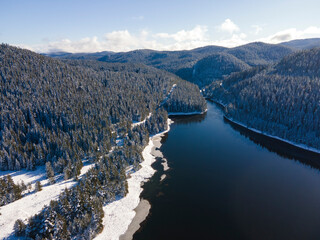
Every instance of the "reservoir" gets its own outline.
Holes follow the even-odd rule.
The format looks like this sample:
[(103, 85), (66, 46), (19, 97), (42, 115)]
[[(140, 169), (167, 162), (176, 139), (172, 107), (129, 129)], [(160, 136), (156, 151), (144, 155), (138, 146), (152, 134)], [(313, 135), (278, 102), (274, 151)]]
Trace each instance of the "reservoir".
[(200, 116), (189, 116), (173, 118), (174, 122), (169, 133), (162, 140), (162, 145), (160, 149), (167, 160), (170, 168), (166, 173), (166, 177), (163, 181), (159, 180), (164, 173), (160, 158), (153, 166), (157, 171), (153, 177), (145, 185), (141, 197), (149, 201), (152, 206), (148, 217), (142, 224), (141, 229), (133, 235), (135, 240), (215, 239), (219, 240), (238, 239), (320, 239), (320, 159), (319, 155), (295, 148), (276, 140), (271, 139), (236, 126), (223, 118), (223, 111), (215, 104), (208, 101), (208, 112)]

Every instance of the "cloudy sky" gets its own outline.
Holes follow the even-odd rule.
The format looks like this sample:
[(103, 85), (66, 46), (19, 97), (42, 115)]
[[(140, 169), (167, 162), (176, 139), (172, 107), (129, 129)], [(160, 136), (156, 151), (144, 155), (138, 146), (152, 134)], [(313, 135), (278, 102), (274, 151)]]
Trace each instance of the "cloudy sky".
[(140, 49), (177, 50), (194, 48), (207, 45), (217, 45), (231, 47), (254, 41), (261, 41), (271, 43), (275, 43), (303, 38), (320, 37), (320, 0), (222, 0), (129, 0), (26, 0), (0, 0), (1, 5), (0, 24), (0, 42), (27, 48), (39, 52), (65, 51), (70, 52), (125, 51)]

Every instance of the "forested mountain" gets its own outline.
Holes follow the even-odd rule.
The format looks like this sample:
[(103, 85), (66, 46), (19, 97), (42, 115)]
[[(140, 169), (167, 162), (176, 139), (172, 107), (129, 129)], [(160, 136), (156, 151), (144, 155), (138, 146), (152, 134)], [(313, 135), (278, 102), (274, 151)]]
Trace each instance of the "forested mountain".
[(37, 165), (41, 165), (48, 161), (52, 162), (57, 172), (62, 172), (64, 167), (71, 161), (71, 166), (78, 166), (81, 156), (92, 153), (98, 148), (105, 153), (109, 150), (116, 136), (111, 133), (116, 125), (123, 125), (130, 121), (143, 119), (162, 99), (164, 95), (162, 91), (169, 90), (174, 81), (172, 77), (158, 71), (158, 76), (154, 73), (138, 74), (134, 72), (127, 72), (119, 73), (108, 71), (96, 71), (90, 68), (73, 67), (58, 60), (38, 55), (29, 51), (1, 45), (0, 59), (1, 63), (1, 103), (0, 123), (1, 128), (0, 163), (0, 170), (18, 170), (22, 168), (33, 169)]
[[(2, 44), (0, 51), (0, 170), (18, 170), (22, 168), (32, 170), (38, 165), (46, 164), (48, 178), (62, 172), (65, 179), (77, 178), (82, 167), (82, 160), (87, 157), (97, 164), (82, 178), (76, 188), (70, 189), (61, 194), (58, 200), (53, 202), (38, 215), (30, 219), (26, 225), (21, 221), (16, 222), (16, 234), (32, 238), (63, 239), (79, 236), (91, 238), (103, 228), (101, 223), (103, 215), (102, 205), (126, 193), (126, 181), (125, 168), (132, 164), (136, 170), (142, 160), (141, 152), (148, 142), (148, 136), (167, 129), (167, 113), (165, 109), (185, 112), (204, 111), (206, 104), (196, 85), (184, 81), (170, 73), (140, 64), (125, 64), (78, 60), (67, 60), (63, 61), (34, 53), (30, 51)], [(23, 186), (14, 185), (10, 179), (5, 178), (0, 181), (2, 188), (0, 199), (1, 205), (20, 198)], [(132, 129), (131, 121), (141, 121), (146, 119), (144, 123)], [(116, 147), (116, 138), (123, 138), (123, 146)]]
[(174, 83), (181, 81), (173, 75), (159, 70), (141, 65), (129, 65), (98, 63), (94, 62), (74, 61), (67, 64), (60, 61), (33, 53), (29, 51), (1, 45), (0, 59), (1, 63), (1, 107), (0, 124), (1, 128), (0, 165), (1, 170), (17, 170), (21, 168), (33, 169), (37, 165), (41, 165), (48, 161), (52, 161), (59, 173), (70, 159), (78, 162), (80, 156), (94, 152), (98, 148), (105, 152), (109, 150), (116, 137), (110, 133), (119, 125), (125, 125), (129, 122), (143, 119), (158, 106)]
[(239, 72), (244, 70), (250, 68), (250, 66), (244, 62), (237, 58), (232, 55), (225, 53), (217, 53), (204, 58), (198, 61), (190, 70), (190, 76), (185, 76), (184, 75), (185, 79), (198, 85), (201, 87), (209, 84), (213, 81), (220, 80), (225, 76), (229, 75), (234, 72)]
[(294, 49), (301, 50), (306, 50), (318, 47), (320, 47), (320, 38), (312, 38), (308, 39), (299, 39), (286, 42), (280, 43), (282, 45), (290, 47)]
[(111, 52), (85, 53), (81, 54), (81, 53), (72, 54), (68, 53), (56, 53), (46, 54), (52, 57), (67, 59), (83, 59), (98, 60), (103, 62), (118, 63), (140, 63), (173, 72), (183, 67), (189, 67), (197, 60), (203, 57), (213, 53), (220, 52), (227, 48), (216, 46), (206, 46), (208, 47), (197, 48), (192, 50), (174, 51), (159, 51), (146, 49), (115, 53)]
[(213, 54), (203, 58), (195, 63), (192, 67), (179, 69), (174, 73), (182, 78), (198, 85), (202, 87), (209, 84), (214, 81), (220, 80), (234, 72), (239, 72), (255, 66), (260, 66), (278, 62), (280, 60), (294, 51), (291, 48), (278, 45), (267, 44), (259, 42), (255, 42), (249, 44), (233, 48), (227, 49), (221, 52)]
[[(105, 56), (92, 58), (95, 55), (100, 56), (100, 53), (88, 54), (71, 54), (65, 55), (61, 54), (55, 55), (51, 54), (51, 56), (68, 59), (95, 59), (101, 61), (114, 63), (116, 62), (125, 63), (129, 62), (134, 63), (141, 63), (161, 69), (171, 72), (188, 81), (194, 82), (200, 86), (202, 86), (216, 79), (221, 79), (220, 76), (233, 72), (239, 69), (243, 70), (245, 65), (247, 64), (251, 66), (264, 65), (278, 62), (283, 57), (293, 52), (292, 48), (286, 46), (270, 44), (266, 44), (261, 42), (257, 42), (233, 48), (227, 48), (215, 46), (209, 46), (198, 48), (192, 50), (176, 51), (137, 50), (128, 52), (112, 53), (108, 52)], [(200, 65), (204, 62), (208, 63), (208, 69), (200, 68), (206, 71), (203, 73), (198, 71), (199, 77), (193, 77), (193, 69), (196, 67), (198, 60)], [(215, 68), (217, 58), (211, 58), (212, 63), (209, 63), (210, 58), (207, 57), (215, 54), (220, 54), (224, 58), (218, 61), (217, 67)], [(229, 65), (228, 70), (223, 69), (222, 63)], [(208, 59), (202, 61), (203, 57)], [(233, 64), (235, 69), (231, 69)], [(209, 76), (205, 76), (207, 72)], [(214, 78), (210, 80), (211, 76)]]
[(229, 77), (222, 81), (212, 83), (206, 90), (206, 96), (222, 103), (226, 106), (226, 112), (229, 117), (245, 124), (250, 127), (258, 129), (268, 134), (274, 135), (300, 144), (304, 144), (316, 148), (320, 149), (320, 94), (320, 77), (319, 73), (320, 63), (320, 49), (313, 49), (295, 53), (284, 58), (277, 64), (266, 67), (258, 67), (239, 73), (234, 73)]
[(114, 52), (106, 51), (102, 51), (104, 52), (88, 53), (74, 53), (62, 52), (58, 52), (46, 53), (42, 55), (58, 58), (71, 59), (83, 59), (92, 60), (96, 60), (102, 57), (109, 55), (115, 54)]
[[(259, 43), (253, 43), (231, 49), (213, 46), (184, 51), (166, 51), (138, 50), (125, 53), (104, 52), (89, 54), (56, 53), (53, 58), (3, 44), (0, 48), (0, 170), (18, 170), (22, 168), (33, 170), (37, 166), (46, 164), (48, 177), (53, 178), (58, 174), (63, 173), (65, 179), (74, 178), (77, 182), (76, 187), (66, 190), (54, 201), (37, 215), (32, 217), (26, 222), (20, 220), (15, 223), (15, 234), (33, 239), (74, 239), (82, 237), (89, 239), (95, 236), (102, 228), (102, 206), (127, 192), (125, 169), (130, 166), (137, 170), (142, 159), (141, 153), (148, 142), (149, 136), (166, 129), (168, 113), (178, 113), (203, 112), (206, 108), (206, 103), (198, 88), (210, 84), (205, 88), (204, 95), (225, 105), (225, 110), (228, 117), (269, 134), (320, 149), (320, 49), (316, 49), (294, 52), (291, 47)], [(1, 178), (0, 205), (4, 205), (23, 197), (24, 185), (14, 184), (11, 178)], [(80, 173), (83, 159), (90, 159), (94, 165), (79, 181), (77, 177)], [(121, 139), (122, 144), (117, 146), (117, 139)], [(135, 126), (132, 122), (141, 122)], [(178, 76), (189, 81), (182, 80)]]
[(284, 56), (288, 55), (294, 51), (290, 48), (285, 46), (273, 44), (268, 44), (260, 42), (255, 42), (233, 48), (226, 50), (227, 53), (232, 55), (243, 61), (251, 66), (264, 65), (275, 63), (282, 59)]

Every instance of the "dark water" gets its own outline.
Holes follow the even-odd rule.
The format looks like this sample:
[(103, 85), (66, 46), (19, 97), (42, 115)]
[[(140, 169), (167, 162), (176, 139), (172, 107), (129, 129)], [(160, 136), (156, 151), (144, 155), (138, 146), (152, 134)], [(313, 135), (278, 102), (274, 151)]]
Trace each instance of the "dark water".
[(152, 206), (150, 214), (142, 226), (141, 230), (134, 235), (134, 240), (208, 239), (320, 239), (320, 172), (318, 166), (319, 155), (297, 150), (288, 146), (234, 126), (223, 119), (223, 115), (219, 108), (212, 103), (208, 103), (208, 113), (204, 116), (197, 116), (178, 118), (174, 119), (175, 123), (171, 126), (171, 130), (163, 140), (161, 150), (167, 159), (171, 169), (167, 173), (167, 178), (160, 183), (162, 168), (159, 161), (153, 165), (158, 171), (154, 176), (144, 187), (142, 197), (150, 201)]

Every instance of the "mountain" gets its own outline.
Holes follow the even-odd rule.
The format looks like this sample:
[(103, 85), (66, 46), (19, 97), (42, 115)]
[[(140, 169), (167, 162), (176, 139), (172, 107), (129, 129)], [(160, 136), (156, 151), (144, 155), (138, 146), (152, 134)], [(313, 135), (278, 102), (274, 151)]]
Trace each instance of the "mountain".
[(320, 49), (306, 50), (300, 51), (283, 58), (278, 64), (261, 67), (257, 67), (238, 73), (232, 74), (224, 80), (212, 83), (205, 91), (206, 96), (225, 105), (227, 116), (248, 126), (262, 131), (267, 134), (274, 135), (296, 143), (319, 149), (320, 147), (320, 94), (320, 77), (319, 73), (320, 63)]
[(275, 63), (282, 59), (285, 56), (293, 52), (294, 51), (290, 48), (285, 46), (272, 44), (268, 44), (260, 42), (255, 42), (233, 48), (226, 50), (226, 53), (230, 54), (236, 57), (251, 66), (264, 65)]
[(114, 52), (108, 51), (101, 51), (103, 52), (89, 53), (75, 53), (63, 52), (59, 52), (45, 53), (41, 55), (53, 57), (54, 58), (73, 59), (83, 59), (92, 60), (96, 60), (102, 57), (107, 56), (114, 54)]
[[(216, 60), (212, 58), (213, 62), (207, 66), (211, 69), (207, 70), (203, 73), (198, 72), (204, 80), (198, 80), (201, 78), (193, 76), (193, 70), (196, 66), (198, 61), (211, 55), (216, 54), (227, 54), (223, 61), (226, 62), (230, 60), (230, 65), (239, 64), (239, 60), (243, 62), (240, 70), (243, 70), (244, 63), (250, 66), (265, 65), (275, 63), (285, 56), (293, 52), (293, 49), (289, 47), (280, 45), (267, 44), (259, 42), (257, 42), (233, 48), (227, 48), (216, 46), (208, 46), (190, 50), (178, 51), (166, 51), (144, 50), (136, 50), (128, 52), (113, 53), (109, 53), (99, 58), (95, 58), (95, 59), (103, 62), (120, 63), (140, 63), (168, 71), (173, 73), (186, 80), (193, 82), (202, 86), (227, 74), (238, 70), (236, 66), (234, 70), (221, 70), (221, 64), (217, 65), (217, 69), (214, 69), (214, 65)], [(50, 54), (50, 56), (68, 59), (94, 59), (91, 55), (96, 56), (98, 53), (92, 54), (56, 55)], [(217, 72), (211, 77), (213, 71)], [(207, 76), (204, 75), (209, 72), (211, 73)], [(236, 58), (231, 59), (231, 55)], [(202, 61), (197, 65), (202, 65)], [(205, 62), (210, 61), (207, 58)]]
[[(127, 194), (126, 170), (129, 165), (136, 171), (142, 159), (142, 151), (149, 140), (149, 136), (167, 129), (168, 112), (203, 112), (206, 108), (206, 103), (197, 86), (182, 80), (170, 73), (140, 64), (107, 63), (90, 60), (60, 60), (45, 56), (23, 49), (0, 44), (0, 170), (18, 170), (22, 169), (33, 170), (38, 166), (45, 165), (49, 185), (62, 178), (66, 180), (73, 178), (77, 183), (71, 188), (62, 191), (60, 195), (36, 215), (26, 220), (17, 220), (14, 228), (17, 236), (23, 236), (29, 239), (91, 239), (102, 230), (103, 205)], [(10, 177), (0, 178), (0, 206), (6, 205), (26, 196), (24, 184), (15, 185)], [(84, 161), (90, 161), (93, 165), (84, 175), (79, 178)], [(41, 191), (41, 186), (39, 182), (35, 191)], [(132, 122), (141, 122), (133, 126)]]
[[(62, 61), (37, 54), (27, 50), (12, 47), (2, 44), (0, 48), (1, 111), (0, 116), (0, 170), (18, 170), (22, 168), (32, 169), (37, 165), (41, 165), (49, 161), (53, 163), (57, 172), (62, 172), (70, 157), (79, 162), (82, 156), (94, 153), (97, 147), (103, 151), (108, 151), (115, 140), (115, 136), (109, 133), (116, 130), (119, 125), (136, 121), (140, 121), (156, 109), (175, 83), (178, 90), (181, 86), (189, 92), (184, 92), (184, 96), (190, 109), (183, 109), (192, 112), (205, 110), (205, 105), (197, 87), (180, 79), (173, 74), (140, 64), (115, 64), (92, 61), (70, 60)], [(193, 106), (200, 106), (193, 108), (192, 103), (187, 98), (196, 92), (197, 97), (193, 97), (194, 101), (199, 101)], [(100, 137), (91, 134), (93, 129), (99, 129)]]
[(141, 63), (171, 72), (175, 73), (174, 72), (178, 69), (192, 66), (195, 62), (203, 57), (213, 53), (219, 52), (224, 50), (226, 48), (215, 46), (206, 46), (208, 47), (198, 48), (193, 50), (175, 51), (165, 51), (143, 50), (138, 50), (122, 53), (117, 53), (113, 55), (100, 58), (99, 61), (112, 62), (128, 62)]
[(192, 74), (191, 78), (186, 78), (186, 79), (200, 86), (204, 86), (211, 83), (213, 81), (220, 80), (234, 72), (239, 72), (244, 70), (250, 68), (250, 66), (244, 62), (230, 54), (224, 53), (218, 53), (211, 55), (200, 60), (193, 66), (192, 70)]
[(221, 52), (210, 55), (199, 60), (191, 67), (178, 69), (175, 74), (186, 80), (194, 83), (202, 87), (209, 84), (213, 81), (220, 80), (232, 73), (242, 71), (250, 67), (275, 63), (282, 59), (283, 57), (288, 55), (294, 51), (291, 48), (278, 45), (267, 44), (259, 42), (256, 42), (245, 45), (229, 49), (225, 49)]
[(287, 46), (297, 50), (306, 50), (318, 47), (319, 49), (320, 45), (320, 38), (311, 38), (309, 39), (302, 39), (294, 40), (286, 42), (280, 43), (280, 45)]

